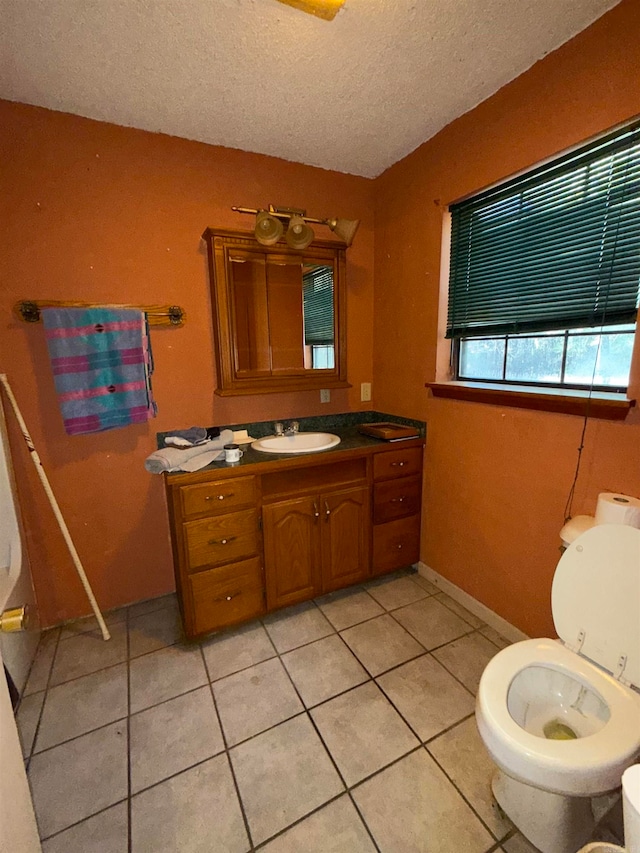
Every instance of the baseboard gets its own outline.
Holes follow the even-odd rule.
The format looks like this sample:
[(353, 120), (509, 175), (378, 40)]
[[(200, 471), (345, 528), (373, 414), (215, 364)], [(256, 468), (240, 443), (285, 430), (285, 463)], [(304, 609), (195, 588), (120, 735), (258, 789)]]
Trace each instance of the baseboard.
[(416, 566), (420, 575), (429, 581), (490, 626), (507, 639), (513, 642), (529, 639), (527, 635), (454, 584), (422, 562), (418, 562)]

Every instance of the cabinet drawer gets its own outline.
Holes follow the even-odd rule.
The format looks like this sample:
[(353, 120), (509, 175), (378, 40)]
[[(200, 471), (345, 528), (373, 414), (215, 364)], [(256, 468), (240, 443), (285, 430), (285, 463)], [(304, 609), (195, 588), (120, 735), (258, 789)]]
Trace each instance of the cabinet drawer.
[(252, 559), (219, 568), (215, 568), (192, 575), (188, 578), (193, 604), (193, 618), (194, 634), (201, 634), (260, 615), (265, 611), (263, 586), (260, 559), (257, 557)]
[(375, 480), (389, 479), (401, 476), (407, 476), (422, 473), (422, 448), (418, 447), (408, 448), (376, 453), (373, 459), (373, 471)]
[(185, 486), (180, 489), (182, 512), (185, 517), (204, 513), (213, 514), (219, 514), (229, 512), (244, 506), (253, 504), (256, 499), (256, 489), (255, 476), (246, 477), (230, 478), (197, 485)]
[(420, 516), (415, 516), (390, 522), (373, 528), (373, 574), (382, 574), (416, 562), (419, 558), (420, 534)]
[(232, 513), (185, 523), (184, 528), (189, 570), (193, 570), (206, 565), (229, 562), (254, 555), (258, 549), (258, 529), (257, 512), (253, 509)]
[(417, 477), (403, 478), (374, 484), (374, 511), (373, 516), (374, 524), (380, 524), (399, 518), (416, 514), (420, 512), (421, 490), (421, 478)]

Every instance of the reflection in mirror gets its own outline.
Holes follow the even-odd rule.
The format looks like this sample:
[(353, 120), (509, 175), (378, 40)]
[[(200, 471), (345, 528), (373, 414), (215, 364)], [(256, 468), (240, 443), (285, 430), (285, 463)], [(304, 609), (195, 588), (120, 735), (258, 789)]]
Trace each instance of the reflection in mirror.
[(332, 369), (334, 365), (335, 342), (334, 337), (334, 285), (333, 266), (304, 261), (302, 280), (304, 334), (304, 368), (309, 369)]
[(207, 242), (214, 325), (217, 384), (216, 393), (222, 395), (253, 394), (349, 387), (346, 374), (346, 327), (345, 248), (330, 242), (317, 240), (303, 251), (293, 250), (282, 240), (272, 246), (259, 245), (252, 234), (208, 228), (203, 235)]
[(232, 291), (236, 348), (235, 357), (237, 372), (255, 374), (268, 373), (270, 369), (269, 334), (267, 319), (267, 294), (264, 255), (243, 252), (230, 254)]

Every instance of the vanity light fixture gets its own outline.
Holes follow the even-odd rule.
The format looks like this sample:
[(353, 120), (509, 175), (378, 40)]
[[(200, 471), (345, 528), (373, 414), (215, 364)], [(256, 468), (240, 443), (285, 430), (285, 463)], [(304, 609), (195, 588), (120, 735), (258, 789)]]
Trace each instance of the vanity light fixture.
[(256, 215), (255, 236), (258, 241), (264, 245), (272, 245), (278, 242), (283, 233), (283, 226), (282, 222), (266, 210), (259, 210)]
[(325, 20), (333, 20), (346, 0), (280, 0), (280, 2)]
[(289, 222), (285, 238), (289, 246), (294, 249), (305, 249), (314, 239), (314, 233), (307, 223), (313, 223), (325, 225), (340, 239), (344, 241), (347, 247), (351, 246), (360, 221), (333, 217), (322, 219), (306, 216), (306, 211), (301, 209), (281, 207), (277, 208), (270, 204), (267, 209), (258, 209), (234, 206), (230, 209), (237, 212), (249, 214), (257, 217), (254, 232), (257, 241), (264, 245), (273, 245), (280, 239), (284, 230), (283, 221)]
[(314, 232), (306, 223), (302, 215), (295, 214), (291, 216), (285, 239), (290, 248), (301, 250), (307, 248), (314, 238)]

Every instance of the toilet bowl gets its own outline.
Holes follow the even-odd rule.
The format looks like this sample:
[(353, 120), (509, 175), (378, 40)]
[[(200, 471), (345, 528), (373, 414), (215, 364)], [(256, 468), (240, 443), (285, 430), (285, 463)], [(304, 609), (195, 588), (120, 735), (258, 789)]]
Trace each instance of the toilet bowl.
[(623, 772), (640, 757), (640, 590), (640, 530), (620, 525), (601, 525), (581, 534), (564, 553), (555, 572), (552, 591), (552, 611), (560, 640), (541, 639), (519, 642), (501, 651), (487, 665), (480, 681), (476, 705), (477, 728), (497, 768), (491, 785), (497, 801), (523, 834), (543, 853), (573, 853), (589, 839), (595, 825), (617, 796)]

